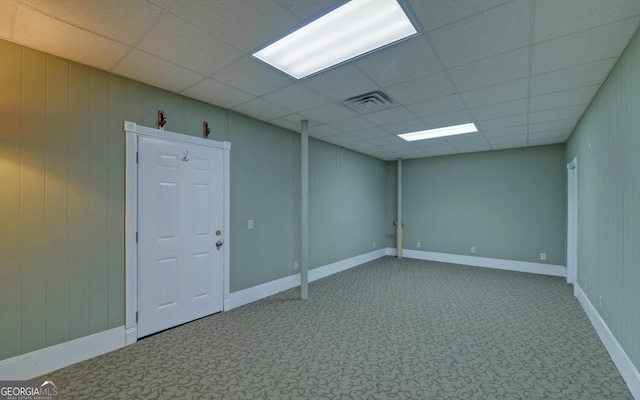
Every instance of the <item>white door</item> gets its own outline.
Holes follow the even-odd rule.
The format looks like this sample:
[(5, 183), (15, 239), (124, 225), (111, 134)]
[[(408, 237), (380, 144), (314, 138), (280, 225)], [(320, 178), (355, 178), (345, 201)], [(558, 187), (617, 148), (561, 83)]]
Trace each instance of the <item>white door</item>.
[(139, 157), (138, 169), (138, 338), (223, 310), (223, 258), (222, 232), (224, 220), (223, 149), (140, 136), (138, 146)]

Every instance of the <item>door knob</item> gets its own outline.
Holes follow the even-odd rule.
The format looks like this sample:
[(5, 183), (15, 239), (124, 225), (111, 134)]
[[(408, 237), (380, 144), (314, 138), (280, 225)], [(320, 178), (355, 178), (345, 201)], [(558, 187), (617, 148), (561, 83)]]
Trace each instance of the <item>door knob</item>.
[(216, 245), (217, 249), (219, 250), (223, 243), (222, 241), (217, 241), (215, 245)]

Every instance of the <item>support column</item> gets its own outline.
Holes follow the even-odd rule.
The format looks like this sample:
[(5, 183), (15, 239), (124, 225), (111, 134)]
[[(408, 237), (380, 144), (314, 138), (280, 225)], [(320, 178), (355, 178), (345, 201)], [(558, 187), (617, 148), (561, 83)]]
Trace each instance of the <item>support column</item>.
[(398, 159), (397, 162), (397, 215), (396, 226), (397, 248), (397, 258), (400, 259), (402, 258), (402, 234), (403, 228), (402, 219), (403, 221), (402, 212), (402, 159)]
[(301, 250), (300, 281), (300, 289), (301, 299), (304, 300), (308, 298), (308, 265), (309, 233), (309, 215), (308, 211), (309, 207), (308, 169), (309, 164), (308, 141), (308, 120), (301, 120), (301, 197)]

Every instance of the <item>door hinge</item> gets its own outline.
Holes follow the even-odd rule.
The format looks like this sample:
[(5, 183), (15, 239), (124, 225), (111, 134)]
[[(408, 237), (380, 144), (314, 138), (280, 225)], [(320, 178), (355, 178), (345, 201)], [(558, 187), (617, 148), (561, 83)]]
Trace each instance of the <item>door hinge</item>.
[(138, 242), (138, 232), (136, 232), (135, 241), (137, 245)]
[(136, 311), (135, 318), (137, 324), (138, 321), (138, 311)]
[(136, 163), (139, 163), (139, 152), (136, 152)]

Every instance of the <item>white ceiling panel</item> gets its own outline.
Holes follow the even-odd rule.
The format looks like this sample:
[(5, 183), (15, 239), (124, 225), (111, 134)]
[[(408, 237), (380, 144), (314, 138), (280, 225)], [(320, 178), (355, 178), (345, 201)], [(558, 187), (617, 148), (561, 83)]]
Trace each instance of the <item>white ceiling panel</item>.
[(60, 0), (56, 1), (46, 0), (19, 0), (20, 3), (27, 5), (31, 8), (39, 10), (49, 16), (92, 33), (119, 41), (129, 45), (134, 44), (156, 20), (160, 16), (162, 9), (150, 3), (144, 1), (116, 0), (103, 1), (97, 0)]
[(244, 57), (211, 76), (214, 79), (236, 88), (245, 92), (260, 96), (290, 85), (294, 80), (269, 67), (265, 68), (264, 64), (250, 56), (244, 56)]
[(397, 107), (395, 108), (381, 111), (364, 115), (363, 118), (377, 125), (383, 126), (409, 120), (415, 118), (405, 107)]
[[(0, 38), (257, 118), (282, 128), (299, 132), (301, 119), (309, 119), (310, 135), (383, 159), (410, 158), (501, 148), (519, 147), (566, 140), (640, 24), (640, 0), (402, 0), (420, 31), (418, 35), (323, 72), (298, 81), (253, 58), (252, 53), (305, 23), (343, 4), (348, 0), (111, 0), (0, 0)], [(443, 139), (409, 144), (396, 137), (397, 133), (475, 122), (480, 131), (475, 141), (472, 136), (453, 138), (457, 149)], [(376, 90), (384, 91), (393, 101), (393, 105), (373, 113), (359, 114), (342, 104), (345, 99)]]
[(455, 94), (436, 99), (419, 103), (412, 104), (407, 107), (414, 115), (420, 118), (425, 118), (442, 114), (446, 114), (466, 109), (467, 107), (459, 94)]
[(109, 70), (125, 55), (128, 50), (126, 46), (120, 43), (83, 30), (75, 26), (67, 24), (24, 6), (18, 4), (15, 26), (12, 39), (24, 45), (84, 64)]
[(486, 87), (528, 77), (529, 73), (529, 52), (527, 48), (523, 48), (459, 67), (453, 68), (449, 70), (450, 75), (456, 87), (459, 91), (463, 92)]
[[(532, 72), (534, 75), (615, 57), (623, 51), (626, 44), (638, 26), (639, 18), (632, 18), (574, 34), (553, 40), (534, 45), (533, 54)], [(611, 44), (617, 43), (618, 47)]]
[(182, 94), (205, 102), (228, 108), (232, 108), (240, 104), (245, 103), (255, 98), (255, 96), (249, 94), (212, 79), (207, 78), (183, 91)]
[(477, 121), (508, 117), (510, 116), (527, 114), (529, 106), (529, 102), (528, 99), (521, 99), (504, 103), (494, 104), (486, 106), (471, 108), (471, 112)]
[(12, 36), (16, 13), (16, 8), (14, 2), (4, 1), (0, 3), (0, 37), (8, 38)]
[(615, 57), (608, 59), (544, 74), (536, 75), (531, 78), (531, 96), (535, 96), (560, 92), (587, 86), (597, 85), (601, 85), (616, 61)]
[(115, 69), (116, 73), (130, 77), (139, 81), (157, 86), (164, 89), (179, 93), (186, 88), (203, 79), (203, 77), (186, 69), (155, 57), (147, 53), (135, 49), (131, 54), (127, 55), (124, 59)]
[(234, 110), (260, 120), (270, 120), (282, 117), (291, 113), (289, 111), (265, 100), (261, 98), (257, 98), (235, 107)]
[(488, 130), (488, 131), (505, 128), (514, 127), (525, 125), (528, 123), (528, 119), (527, 115), (518, 115), (509, 117), (493, 119), (491, 120), (481, 121), (476, 124), (478, 128), (483, 131)]
[(394, 99), (404, 104), (412, 104), (427, 101), (455, 93), (455, 89), (452, 84), (446, 73), (442, 72), (438, 72), (426, 76), (383, 88)]
[(300, 112), (300, 114), (307, 118), (307, 119), (328, 124), (329, 123), (354, 117), (355, 113), (342, 104), (331, 103)]
[[(230, 63), (240, 58), (242, 53), (230, 46), (216, 39), (209, 34), (168, 13), (154, 28), (152, 32), (138, 45), (140, 49), (204, 75), (208, 76)], [(195, 41), (201, 45), (197, 47), (190, 44)]]
[(431, 0), (427, 1), (421, 0), (408, 0), (413, 14), (416, 17), (422, 22), (422, 27), (427, 31), (437, 28), (486, 11), (502, 4), (510, 0), (486, 0), (482, 1), (472, 0)]
[[(424, 36), (417, 36), (368, 55), (360, 59), (356, 62), (357, 66), (370, 77), (380, 86), (382, 87), (410, 80), (442, 70), (442, 66)], [(408, 63), (403, 61), (411, 58), (412, 62)]]
[(566, 106), (582, 104), (588, 104), (601, 86), (597, 85), (588, 86), (579, 88), (545, 95), (531, 97), (530, 102), (530, 111), (533, 112), (541, 111), (558, 108)]
[(517, 0), (442, 28), (428, 33), (435, 49), (445, 67), (449, 68), (484, 59), (523, 47), (528, 45), (529, 37), (530, 8), (528, 0)]
[(329, 103), (330, 101), (300, 83), (295, 83), (275, 91), (264, 96), (265, 99), (281, 106), (293, 112), (298, 112), (324, 105)]
[(352, 132), (362, 130), (367, 130), (375, 126), (375, 125), (366, 119), (361, 117), (355, 117), (349, 119), (333, 122), (328, 125), (342, 132)]
[(299, 19), (273, 0), (263, 0), (203, 1), (182, 0), (176, 6), (171, 9), (172, 13), (210, 33), (227, 43), (246, 53), (252, 53), (267, 45), (300, 25)]
[(461, 93), (461, 96), (469, 107), (478, 107), (492, 104), (503, 103), (514, 100), (526, 98), (528, 96), (529, 86), (529, 78), (525, 79), (521, 79), (472, 90)]
[(335, 68), (331, 69), (321, 74), (316, 75), (301, 81), (304, 85), (308, 87), (332, 101), (341, 102), (351, 97), (369, 92), (378, 89), (378, 86), (360, 70), (352, 64), (348, 64)]
[(636, 0), (616, 0), (612, 1), (594, 0), (536, 0), (534, 4), (536, 8), (534, 31), (534, 41), (538, 42), (582, 31), (640, 14), (640, 2)]

